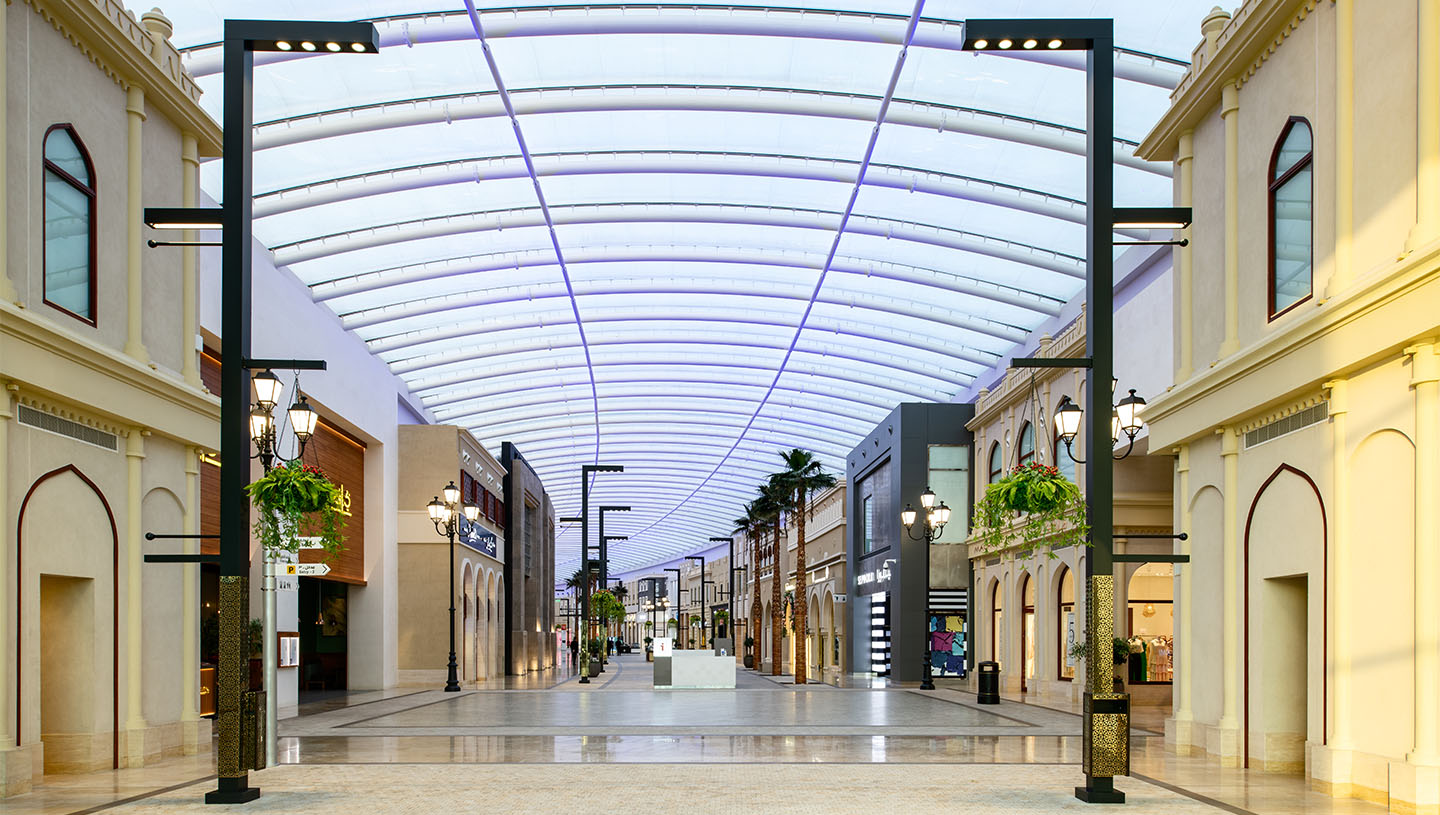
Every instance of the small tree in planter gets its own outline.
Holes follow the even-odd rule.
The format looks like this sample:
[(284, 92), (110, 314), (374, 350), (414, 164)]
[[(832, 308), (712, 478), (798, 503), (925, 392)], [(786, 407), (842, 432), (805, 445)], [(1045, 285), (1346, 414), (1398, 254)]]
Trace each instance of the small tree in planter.
[(301, 536), (316, 537), (328, 561), (343, 548), (344, 539), (340, 532), (340, 489), (317, 467), (293, 461), (281, 466), (275, 467), (245, 488), (258, 511), (254, 532), (268, 553), (298, 553)]
[(752, 651), (755, 641), (753, 637), (746, 636), (743, 643), (745, 652), (744, 651), (743, 662), (745, 668), (750, 669), (754, 669), (754, 655)]
[(593, 678), (598, 676), (601, 670), (602, 665), (601, 660), (604, 644), (602, 638), (598, 637), (590, 638), (587, 650), (588, 657), (584, 662), (588, 667), (589, 676)]
[(984, 496), (976, 503), (971, 527), (970, 542), (985, 553), (1014, 548), (1018, 557), (1023, 558), (1044, 547), (1049, 557), (1055, 557), (1052, 549), (1075, 545), (1089, 545), (1085, 503), (1076, 485), (1060, 474), (1057, 468), (1033, 462), (1015, 468), (1011, 473), (987, 486)]

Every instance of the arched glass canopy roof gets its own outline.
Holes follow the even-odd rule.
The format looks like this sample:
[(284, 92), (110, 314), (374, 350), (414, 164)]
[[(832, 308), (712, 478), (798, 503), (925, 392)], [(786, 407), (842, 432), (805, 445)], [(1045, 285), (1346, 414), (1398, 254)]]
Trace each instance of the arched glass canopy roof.
[[(706, 538), (725, 533), (783, 448), (806, 446), (839, 472), (852, 446), (900, 400), (948, 400), (1083, 288), (1084, 56), (1079, 53), (961, 53), (963, 18), (1110, 16), (1116, 17), (1116, 198), (1123, 205), (1165, 204), (1171, 200), (1170, 167), (1136, 160), (1131, 150), (1164, 109), (1212, 0), (850, 2), (831, 8), (656, 3), (494, 7), (403, 0), (192, 0), (167, 10), (208, 109), (220, 118), (220, 39), (224, 18), (372, 19), (382, 36), (379, 56), (257, 54), (255, 89), (255, 235), (441, 419), (465, 426), (489, 447), (513, 440), (537, 469), (563, 515), (579, 512), (579, 466), (598, 461), (627, 468), (596, 479), (592, 502), (633, 506), (607, 530), (630, 538), (612, 549), (612, 573), (648, 567), (709, 545)], [(578, 529), (564, 528), (557, 543), (560, 576), (578, 567)], [(202, 186), (219, 198), (219, 164), (202, 167)]]

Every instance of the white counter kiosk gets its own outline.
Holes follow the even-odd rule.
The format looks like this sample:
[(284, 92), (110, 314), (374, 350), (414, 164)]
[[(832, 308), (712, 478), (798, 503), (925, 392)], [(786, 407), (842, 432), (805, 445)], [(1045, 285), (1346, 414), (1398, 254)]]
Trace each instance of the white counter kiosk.
[(657, 638), (654, 643), (654, 687), (660, 689), (695, 689), (736, 688), (736, 663), (733, 656), (718, 656), (709, 650), (672, 650), (670, 638)]

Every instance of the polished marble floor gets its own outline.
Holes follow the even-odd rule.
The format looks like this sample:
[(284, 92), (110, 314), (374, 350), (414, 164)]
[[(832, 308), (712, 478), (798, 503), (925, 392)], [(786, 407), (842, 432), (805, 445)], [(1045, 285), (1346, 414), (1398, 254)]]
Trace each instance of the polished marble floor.
[[(496, 680), (449, 694), (425, 688), (310, 696), (280, 725), (280, 766), (253, 775), (266, 794), (240, 811), (297, 813), (470, 811), (545, 812), (617, 808), (642, 796), (657, 811), (870, 813), (945, 808), (990, 815), (1086, 811), (1071, 793), (1081, 774), (1078, 715), (1009, 698), (999, 706), (978, 706), (972, 694), (948, 687), (931, 692), (892, 687), (795, 686), (787, 679), (740, 670), (736, 690), (653, 691), (651, 668), (640, 655), (613, 657), (604, 674), (587, 684), (556, 674)], [(1132, 777), (1117, 780), (1132, 813), (1234, 813), (1238, 815), (1381, 815), (1383, 807), (1310, 793), (1302, 778), (1232, 770), (1163, 750), (1163, 710), (1138, 709), (1132, 741)], [(210, 759), (190, 758), (135, 770), (48, 778), (34, 793), (0, 802), (3, 814), (200, 812), (199, 798), (212, 785)]]

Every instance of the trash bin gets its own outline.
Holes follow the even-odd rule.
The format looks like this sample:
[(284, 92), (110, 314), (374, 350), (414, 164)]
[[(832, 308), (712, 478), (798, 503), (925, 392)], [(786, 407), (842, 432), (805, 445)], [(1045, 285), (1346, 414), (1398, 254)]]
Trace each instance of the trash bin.
[(978, 666), (978, 685), (977, 704), (1000, 704), (999, 689), (1000, 668), (998, 663), (993, 661), (981, 661)]

